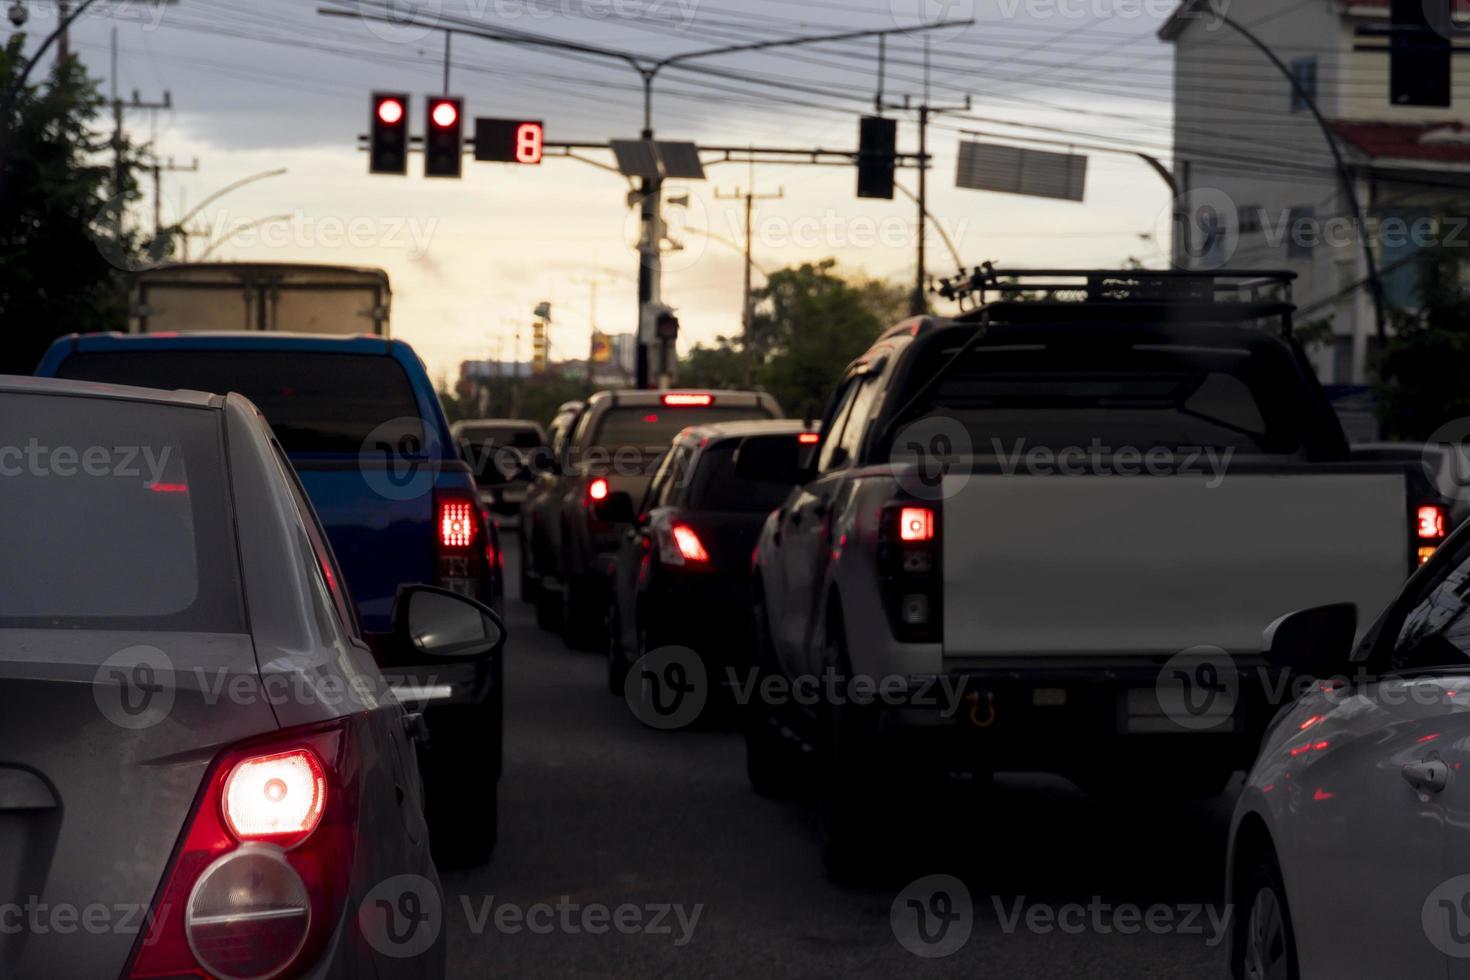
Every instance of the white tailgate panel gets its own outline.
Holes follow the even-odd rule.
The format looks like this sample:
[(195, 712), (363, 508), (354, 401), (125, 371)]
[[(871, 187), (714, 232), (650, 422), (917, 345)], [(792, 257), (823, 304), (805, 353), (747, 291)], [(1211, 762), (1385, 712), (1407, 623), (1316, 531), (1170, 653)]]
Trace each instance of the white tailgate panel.
[(943, 510), (945, 655), (1104, 655), (1171, 654), (1198, 645), (1218, 646), (1233, 653), (1257, 653), (1263, 630), (1275, 619), (1297, 609), (1344, 601), (1358, 603), (1360, 630), (1367, 627), (1406, 580), (1408, 539), (1406, 491), (1402, 476), (1365, 474), (1281, 475), (1238, 474), (1209, 489), (1200, 477), (1039, 477), (984, 475), (947, 477)]

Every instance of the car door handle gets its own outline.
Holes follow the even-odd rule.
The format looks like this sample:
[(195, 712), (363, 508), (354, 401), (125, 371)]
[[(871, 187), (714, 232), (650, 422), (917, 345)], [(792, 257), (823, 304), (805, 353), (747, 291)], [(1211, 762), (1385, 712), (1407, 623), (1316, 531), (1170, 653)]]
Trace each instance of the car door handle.
[(402, 722), (405, 733), (412, 742), (427, 744), (428, 738), (428, 728), (423, 714), (418, 711), (404, 714)]
[(1427, 760), (1422, 762), (1406, 764), (1403, 768), (1402, 773), (1406, 781), (1415, 789), (1425, 794), (1438, 793), (1447, 788), (1450, 778), (1450, 770), (1447, 764), (1438, 760)]

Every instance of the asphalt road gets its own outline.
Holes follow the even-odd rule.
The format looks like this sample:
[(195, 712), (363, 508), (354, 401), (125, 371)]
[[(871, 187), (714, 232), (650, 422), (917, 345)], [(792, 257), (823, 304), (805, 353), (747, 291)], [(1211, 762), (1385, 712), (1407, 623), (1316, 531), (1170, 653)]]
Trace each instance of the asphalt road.
[(506, 762), (500, 793), (500, 842), (493, 860), (481, 868), (444, 874), (451, 976), (536, 978), (661, 977), (887, 978), (900, 975), (978, 978), (1124, 978), (1220, 976), (1225, 968), (1219, 905), (1229, 799), (1186, 806), (1095, 804), (1061, 781), (1039, 776), (1006, 777), (984, 795), (949, 790), (917, 803), (900, 837), (913, 859), (889, 879), (854, 889), (828, 880), (818, 857), (815, 807), (760, 799), (748, 788), (741, 736), (729, 731), (660, 732), (643, 727), (607, 689), (601, 656), (574, 652), (535, 626), (529, 606), (508, 595)]

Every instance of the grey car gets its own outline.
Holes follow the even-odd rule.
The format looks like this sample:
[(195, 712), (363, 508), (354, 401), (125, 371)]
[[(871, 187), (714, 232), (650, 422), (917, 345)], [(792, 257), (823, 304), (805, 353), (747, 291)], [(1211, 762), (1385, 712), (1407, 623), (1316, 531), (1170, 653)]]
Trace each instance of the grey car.
[[(430, 850), (414, 743), (423, 727), (396, 699), (365, 643), (328, 541), (268, 426), (246, 398), (0, 376), (0, 867), (0, 977), (439, 977), (444, 971), (442, 896)], [(494, 655), (504, 630), (489, 608), (427, 585), (400, 591), (394, 613), (398, 660), (446, 664)]]

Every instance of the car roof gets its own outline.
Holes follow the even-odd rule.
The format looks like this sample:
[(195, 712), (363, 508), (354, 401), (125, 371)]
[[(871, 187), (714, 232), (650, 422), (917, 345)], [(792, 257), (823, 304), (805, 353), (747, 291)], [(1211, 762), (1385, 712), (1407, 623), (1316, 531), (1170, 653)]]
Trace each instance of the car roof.
[(679, 442), (714, 441), (768, 435), (791, 435), (810, 430), (802, 421), (785, 419), (767, 420), (756, 419), (704, 424), (688, 427), (678, 435)]
[(109, 352), (156, 349), (175, 350), (282, 350), (389, 355), (394, 345), (408, 347), (403, 342), (366, 334), (345, 336), (277, 332), (229, 331), (223, 332), (128, 334), (116, 332), (104, 333), (74, 334), (61, 340), (68, 343), (72, 353)]
[(66, 379), (0, 375), (0, 393), (15, 393), (97, 398), (173, 405), (195, 408), (219, 408), (223, 403), (223, 396), (188, 389), (166, 390)]

